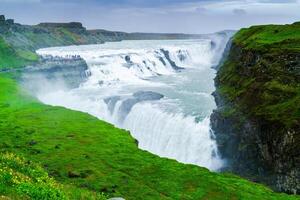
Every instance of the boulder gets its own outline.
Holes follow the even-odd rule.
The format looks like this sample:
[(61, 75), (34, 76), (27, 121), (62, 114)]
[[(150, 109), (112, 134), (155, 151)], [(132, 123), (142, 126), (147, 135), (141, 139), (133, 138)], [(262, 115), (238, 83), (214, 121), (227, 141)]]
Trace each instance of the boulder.
[(30, 146), (36, 145), (38, 143), (34, 140), (31, 140), (29, 143)]
[(7, 25), (13, 25), (14, 24), (14, 20), (12, 19), (7, 19), (6, 22)]
[(73, 171), (69, 171), (68, 173), (68, 177), (71, 178), (80, 178), (81, 177), (80, 173)]

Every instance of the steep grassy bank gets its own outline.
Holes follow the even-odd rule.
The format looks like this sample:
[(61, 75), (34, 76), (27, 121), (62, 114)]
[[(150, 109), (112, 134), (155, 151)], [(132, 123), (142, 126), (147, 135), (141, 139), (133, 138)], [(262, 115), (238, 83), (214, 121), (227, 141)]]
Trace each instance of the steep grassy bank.
[(293, 193), (300, 193), (300, 142), (300, 27), (299, 22), (291, 25), (279, 25), (257, 26), (241, 30), (234, 36), (228, 59), (220, 69), (216, 78), (217, 91), (215, 95), (219, 109), (212, 115), (212, 124), (217, 133), (218, 142), (223, 155), (231, 161), (230, 169), (242, 175), (266, 183), (278, 190)]
[(23, 51), (21, 50), (17, 51), (5, 41), (4, 40), (4, 39), (0, 37), (0, 56), (1, 54), (0, 61), (0, 71), (9, 68), (13, 68), (20, 67), (23, 65), (29, 64), (38, 60), (38, 56), (36, 54), (29, 51)]
[[(6, 75), (1, 75), (0, 80), (0, 142), (1, 152), (12, 152), (22, 156), (34, 162), (41, 163), (48, 173), (61, 184), (106, 194), (110, 196), (122, 196), (128, 199), (228, 199), (297, 199), (300, 197), (277, 194), (264, 186), (247, 181), (233, 175), (212, 173), (206, 169), (191, 165), (185, 165), (172, 160), (159, 157), (138, 149), (136, 142), (129, 133), (81, 112), (72, 111), (62, 108), (43, 105), (23, 92), (11, 77)], [(15, 194), (9, 192), (5, 195)], [(14, 191), (14, 187), (9, 190)]]

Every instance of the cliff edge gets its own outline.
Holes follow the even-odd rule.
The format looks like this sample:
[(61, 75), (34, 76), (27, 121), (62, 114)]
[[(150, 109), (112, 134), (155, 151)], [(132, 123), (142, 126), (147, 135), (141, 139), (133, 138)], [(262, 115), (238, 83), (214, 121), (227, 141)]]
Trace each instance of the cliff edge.
[(300, 85), (300, 26), (298, 22), (290, 25), (278, 25), (256, 26), (246, 29), (241, 29), (233, 38), (229, 54), (226, 60), (220, 67), (215, 80), (217, 90), (214, 94), (218, 108), (214, 112), (211, 117), (212, 127), (216, 134), (218, 144), (223, 157), (228, 160), (227, 170), (232, 171), (255, 181), (266, 183), (276, 190), (295, 194), (300, 192)]

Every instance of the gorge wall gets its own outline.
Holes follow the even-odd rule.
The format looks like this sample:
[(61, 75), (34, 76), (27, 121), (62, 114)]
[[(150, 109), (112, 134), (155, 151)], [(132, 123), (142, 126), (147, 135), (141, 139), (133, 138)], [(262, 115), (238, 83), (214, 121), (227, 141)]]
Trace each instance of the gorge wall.
[(211, 125), (215, 132), (220, 151), (227, 160), (227, 169), (250, 179), (267, 184), (276, 190), (291, 193), (300, 193), (300, 82), (300, 26), (296, 23), (291, 25), (281, 25), (257, 26), (241, 30), (234, 36), (228, 57), (220, 68), (215, 79), (217, 89), (214, 94), (218, 108), (211, 116)]

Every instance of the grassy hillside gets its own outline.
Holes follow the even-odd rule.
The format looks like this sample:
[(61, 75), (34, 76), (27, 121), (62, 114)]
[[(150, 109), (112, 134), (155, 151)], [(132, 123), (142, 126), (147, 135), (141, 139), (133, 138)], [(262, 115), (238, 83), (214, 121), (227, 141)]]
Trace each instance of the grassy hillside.
[(246, 28), (242, 29), (235, 35), (234, 42), (248, 49), (253, 49), (257, 50), (268, 51), (272, 50), (277, 51), (286, 50), (300, 52), (300, 22), (288, 25), (268, 25), (254, 26), (249, 29)]
[[(105, 194), (109, 196), (121, 196), (127, 199), (221, 199), (260, 199), (299, 199), (299, 197), (282, 194), (276, 194), (264, 186), (256, 184), (232, 175), (212, 173), (205, 169), (197, 166), (181, 164), (175, 161), (159, 157), (138, 149), (135, 141), (128, 132), (118, 129), (87, 114), (58, 107), (45, 106), (29, 96), (19, 88), (17, 84), (10, 76), (2, 74), (0, 78), (0, 142), (1, 152), (11, 152), (26, 158), (33, 162), (40, 163), (51, 176), (61, 184)], [(5, 182), (3, 187), (7, 186), (9, 191), (19, 190), (17, 185), (13, 187)], [(4, 192), (7, 197), (15, 193)], [(30, 195), (32, 190), (36, 188), (28, 188)]]
[(0, 70), (3, 69), (20, 67), (27, 64), (31, 63), (38, 60), (38, 56), (30, 51), (22, 50), (17, 51), (12, 47), (4, 41), (4, 39), (0, 37)]

